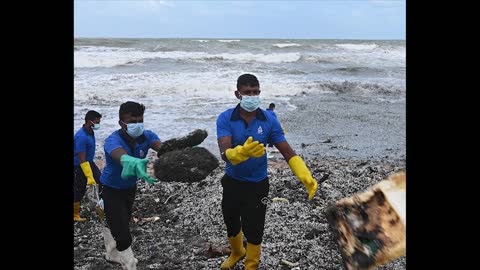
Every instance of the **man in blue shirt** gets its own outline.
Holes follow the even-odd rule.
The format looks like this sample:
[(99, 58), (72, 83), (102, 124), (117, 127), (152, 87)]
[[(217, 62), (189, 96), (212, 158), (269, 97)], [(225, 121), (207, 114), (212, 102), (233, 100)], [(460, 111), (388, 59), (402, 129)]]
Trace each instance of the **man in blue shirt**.
[(106, 138), (104, 145), (106, 164), (100, 179), (102, 187), (101, 196), (104, 202), (104, 212), (108, 227), (103, 229), (103, 233), (107, 260), (120, 263), (125, 270), (136, 270), (137, 260), (134, 256), (131, 247), (132, 238), (130, 232), (129, 224), (131, 219), (133, 204), (137, 186), (137, 180), (142, 179), (150, 184), (158, 181), (147, 174), (146, 169), (148, 161), (146, 157), (150, 148), (157, 151), (161, 148), (161, 142), (157, 134), (149, 130), (144, 130), (144, 105), (129, 101), (120, 105), (118, 124), (122, 127)]
[(275, 104), (274, 103), (270, 103), (268, 108), (267, 109), (269, 112), (270, 110), (272, 114), (276, 117), (277, 117), (274, 111), (275, 107)]
[[(275, 112), (274, 113), (275, 105), (274, 103), (270, 103), (268, 108), (266, 110), (270, 111), (275, 118), (277, 118), (277, 116)], [(273, 144), (272, 143), (268, 143), (268, 147), (273, 147)], [(282, 128), (283, 130), (283, 127)], [(267, 157), (268, 159), (268, 156)]]
[[(257, 269), (259, 264), (266, 212), (266, 200), (268, 199), (269, 185), (267, 174), (267, 158), (265, 154), (265, 144), (269, 142), (273, 143), (283, 156), (295, 174), (305, 186), (311, 200), (317, 189), (317, 184), (303, 161), (294, 151), (287, 142), (279, 122), (275, 116), (269, 111), (260, 109), (260, 86), (257, 78), (251, 74), (242, 74), (237, 81), (237, 91), (233, 92), (240, 102), (235, 108), (229, 109), (220, 114), (216, 121), (217, 137), (222, 159), (226, 162), (225, 173), (221, 180), (223, 189), (222, 206), (222, 211), (227, 230), (227, 234), (231, 249), (231, 254), (221, 265), (221, 269), (232, 269), (238, 261), (245, 257), (245, 270)], [(247, 240), (247, 248), (243, 248), (243, 232)]]
[(84, 221), (87, 219), (80, 217), (80, 203), (86, 192), (86, 185), (93, 185), (98, 183), (100, 178), (100, 170), (94, 162), (95, 149), (96, 149), (94, 130), (97, 130), (100, 126), (100, 122), (102, 115), (94, 110), (89, 110), (85, 116), (85, 121), (82, 127), (78, 130), (74, 136), (74, 213), (73, 217), (74, 221)]

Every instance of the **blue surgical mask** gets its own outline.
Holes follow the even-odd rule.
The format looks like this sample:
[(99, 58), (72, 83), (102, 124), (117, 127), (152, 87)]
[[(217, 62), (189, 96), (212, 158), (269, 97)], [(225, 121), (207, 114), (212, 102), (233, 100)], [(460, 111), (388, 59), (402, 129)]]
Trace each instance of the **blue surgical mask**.
[(98, 130), (100, 127), (100, 123), (95, 123), (92, 121), (91, 121), (93, 125), (92, 128), (94, 130)]
[(259, 95), (254, 96), (240, 95), (242, 98), (240, 102), (240, 106), (245, 110), (249, 112), (252, 112), (256, 110), (259, 106), (261, 101)]
[(131, 136), (132, 138), (136, 138), (143, 134), (144, 130), (144, 123), (130, 123), (128, 124), (127, 125), (127, 131), (126, 129), (127, 134)]

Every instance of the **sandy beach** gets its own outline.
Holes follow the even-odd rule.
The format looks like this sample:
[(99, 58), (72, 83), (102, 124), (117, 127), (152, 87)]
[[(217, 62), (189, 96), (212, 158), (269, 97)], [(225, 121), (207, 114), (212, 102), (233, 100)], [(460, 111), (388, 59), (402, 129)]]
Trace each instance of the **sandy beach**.
[[(406, 156), (405, 149), (406, 134), (405, 127), (405, 94), (384, 94), (368, 95), (345, 93), (338, 89), (326, 94), (305, 93), (295, 96), (289, 101), (297, 108), (290, 110), (278, 102), (278, 115), (287, 132), (287, 139), (298, 154), (303, 156), (315, 179), (326, 178), (312, 201), (308, 201), (306, 191), (278, 152), (272, 152), (269, 160), (270, 198), (284, 198), (289, 201), (270, 201), (267, 208), (266, 223), (259, 269), (343, 269), (341, 256), (325, 217), (325, 209), (339, 199), (362, 191), (393, 173), (405, 169)], [(220, 167), (203, 181), (194, 184), (160, 182), (153, 186), (146, 186), (144, 182), (139, 182), (131, 225), (133, 240), (132, 248), (138, 260), (137, 269), (217, 269), (226, 256), (219, 256), (207, 252), (211, 246), (215, 250), (227, 247), (226, 231), (221, 212), (221, 191), (220, 179), (223, 174), (224, 162), (220, 161)], [(109, 263), (103, 257), (105, 252), (101, 230), (102, 223), (98, 220), (92, 205), (84, 198), (81, 213), (88, 221), (74, 224), (74, 269), (121, 269), (120, 265)], [(406, 258), (402, 257), (377, 269), (406, 269)], [(292, 268), (283, 264), (282, 259), (298, 264)], [(96, 162), (103, 168), (103, 157), (99, 156)], [(234, 270), (243, 269), (243, 263), (239, 263)], [(152, 163), (156, 156), (151, 152)]]

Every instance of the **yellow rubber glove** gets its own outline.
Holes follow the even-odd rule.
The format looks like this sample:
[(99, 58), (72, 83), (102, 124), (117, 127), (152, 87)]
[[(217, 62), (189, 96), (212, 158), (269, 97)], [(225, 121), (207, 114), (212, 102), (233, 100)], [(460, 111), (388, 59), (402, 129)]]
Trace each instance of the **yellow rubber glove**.
[(309, 194), (309, 201), (313, 198), (318, 187), (316, 180), (312, 177), (311, 173), (300, 156), (293, 156), (288, 162), (289, 165), (291, 169), (297, 177), (300, 180), (307, 190)]
[(96, 182), (94, 179), (92, 170), (88, 161), (87, 161), (80, 164), (82, 170), (87, 179), (87, 184), (88, 186), (96, 184)]
[(243, 145), (239, 145), (234, 148), (227, 149), (225, 153), (227, 158), (232, 164), (232, 165), (236, 165), (247, 160), (248, 158), (253, 157), (262, 157), (265, 153), (265, 146), (257, 141), (253, 141), (253, 138), (250, 136)]

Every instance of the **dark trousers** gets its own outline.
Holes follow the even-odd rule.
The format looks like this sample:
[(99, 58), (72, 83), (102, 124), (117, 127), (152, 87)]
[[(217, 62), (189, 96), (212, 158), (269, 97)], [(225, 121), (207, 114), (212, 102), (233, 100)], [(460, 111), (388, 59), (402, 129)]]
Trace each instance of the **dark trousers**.
[(104, 200), (104, 211), (107, 224), (110, 229), (112, 236), (116, 240), (117, 248), (121, 252), (131, 246), (132, 240), (130, 229), (130, 222), (132, 214), (134, 200), (137, 187), (129, 189), (117, 189), (103, 185), (100, 197)]
[[(86, 191), (86, 186), (87, 180), (80, 166), (75, 166), (74, 171), (74, 202), (80, 202), (84, 196)], [(96, 164), (92, 161), (90, 161), (90, 166), (92, 170), (94, 179), (97, 183), (100, 183), (100, 179), (101, 173), (99, 169)]]
[(221, 183), (223, 188), (222, 207), (222, 211), (227, 230), (227, 237), (234, 237), (242, 230), (249, 243), (256, 245), (260, 244), (262, 241), (264, 229), (267, 200), (268, 202), (269, 184), (268, 177), (261, 181), (256, 183), (252, 182), (239, 181), (232, 178), (225, 174), (221, 179)]

